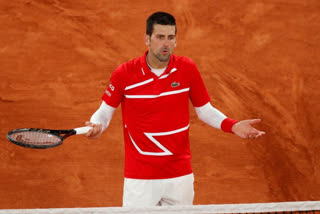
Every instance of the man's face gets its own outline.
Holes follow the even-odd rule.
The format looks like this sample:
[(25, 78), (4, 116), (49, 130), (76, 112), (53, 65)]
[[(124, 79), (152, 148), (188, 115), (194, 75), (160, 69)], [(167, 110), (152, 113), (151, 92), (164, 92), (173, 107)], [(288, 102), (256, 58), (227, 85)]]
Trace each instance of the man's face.
[(147, 34), (146, 39), (146, 44), (149, 48), (149, 52), (152, 56), (152, 58), (156, 59), (161, 63), (168, 62), (173, 51), (176, 45), (175, 25), (165, 25), (155, 24), (151, 38)]

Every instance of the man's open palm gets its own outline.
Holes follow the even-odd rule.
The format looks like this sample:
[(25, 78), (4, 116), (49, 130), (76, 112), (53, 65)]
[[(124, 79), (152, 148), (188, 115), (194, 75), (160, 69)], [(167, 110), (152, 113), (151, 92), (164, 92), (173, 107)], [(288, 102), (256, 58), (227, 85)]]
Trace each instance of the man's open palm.
[(248, 120), (243, 120), (235, 124), (234, 125), (232, 128), (233, 133), (238, 136), (242, 138), (249, 139), (257, 138), (265, 134), (265, 132), (264, 131), (260, 131), (254, 128), (252, 125), (256, 124), (261, 122), (261, 119), (250, 119)]

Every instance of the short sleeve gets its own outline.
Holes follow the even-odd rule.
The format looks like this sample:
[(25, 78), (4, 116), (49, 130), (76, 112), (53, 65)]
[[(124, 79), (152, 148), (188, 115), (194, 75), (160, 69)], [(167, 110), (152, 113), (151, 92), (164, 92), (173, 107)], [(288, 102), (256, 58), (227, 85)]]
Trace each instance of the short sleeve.
[(193, 62), (190, 64), (191, 74), (192, 79), (191, 77), (190, 91), (189, 96), (194, 107), (200, 107), (206, 104), (210, 101), (210, 97), (199, 71), (194, 63)]
[(115, 108), (119, 107), (118, 106), (122, 101), (124, 96), (125, 74), (124, 66), (119, 66), (112, 74), (111, 79), (110, 77), (109, 85), (102, 97), (102, 100), (106, 102), (105, 103)]

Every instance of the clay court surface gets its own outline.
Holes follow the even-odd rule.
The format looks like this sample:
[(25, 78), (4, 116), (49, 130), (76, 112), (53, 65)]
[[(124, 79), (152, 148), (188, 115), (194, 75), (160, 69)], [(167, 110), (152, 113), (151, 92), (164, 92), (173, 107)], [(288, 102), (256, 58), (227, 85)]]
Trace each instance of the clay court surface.
[(193, 157), (192, 162), (195, 175), (195, 204), (246, 203), (320, 200), (320, 131), (319, 73), (320, 63), (320, 2), (316, 0), (213, 0), (167, 1), (81, 0), (0, 0), (0, 195), (0, 209), (15, 208), (90, 207), (121, 206), (122, 195), (124, 155), (121, 115), (121, 107), (118, 108), (108, 129), (98, 140), (88, 140), (82, 136), (71, 137), (60, 147), (44, 150), (35, 150), (19, 147), (6, 141), (6, 133), (11, 129), (28, 127), (58, 129), (67, 129), (82, 126), (99, 106), (112, 71), (120, 64), (143, 54), (147, 48), (144, 44), (145, 20), (153, 12), (161, 10), (172, 13), (177, 18), (178, 32), (178, 44), (174, 54), (188, 56), (196, 62), (212, 99), (211, 103), (229, 117), (237, 119), (261, 118), (263, 122), (256, 127), (266, 131), (267, 135), (257, 140), (244, 140), (210, 127), (198, 120), (191, 105), (190, 137)]

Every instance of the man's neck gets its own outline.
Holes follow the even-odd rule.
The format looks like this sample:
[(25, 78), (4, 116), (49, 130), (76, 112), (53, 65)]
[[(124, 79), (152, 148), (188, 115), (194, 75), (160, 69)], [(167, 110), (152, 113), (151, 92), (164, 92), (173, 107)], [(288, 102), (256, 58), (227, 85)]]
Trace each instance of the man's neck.
[(148, 57), (146, 57), (146, 60), (147, 64), (151, 71), (152, 72), (157, 76), (159, 77), (166, 69), (167, 67), (162, 68), (158, 69), (160, 68), (155, 68), (149, 64), (148, 59)]

